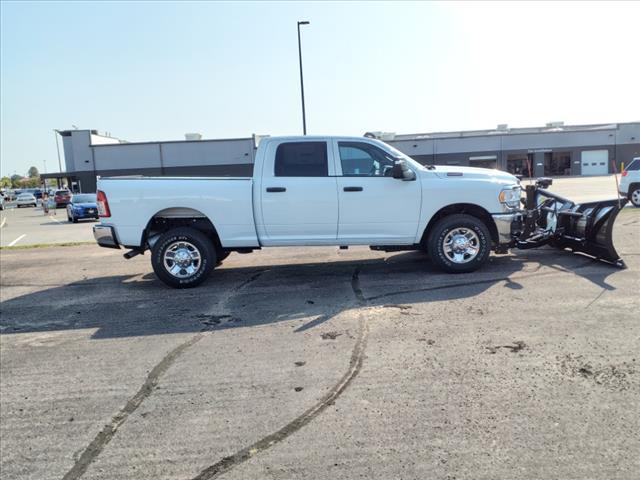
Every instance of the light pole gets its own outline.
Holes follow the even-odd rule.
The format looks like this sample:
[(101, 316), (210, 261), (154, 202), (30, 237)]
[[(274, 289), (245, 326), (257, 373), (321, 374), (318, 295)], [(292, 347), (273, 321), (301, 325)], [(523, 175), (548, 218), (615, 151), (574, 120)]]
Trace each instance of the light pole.
[(301, 90), (302, 111), (303, 129), (303, 135), (306, 135), (306, 125), (305, 102), (304, 93), (303, 74), (302, 59), (301, 46), (300, 25), (307, 25), (311, 22), (307, 21), (298, 21), (297, 24), (298, 41), (299, 53), (300, 82)]
[(59, 133), (57, 129), (53, 129), (56, 142), (57, 154), (58, 161), (59, 165), (59, 172), (62, 172), (61, 163), (60, 153), (58, 139), (58, 133)]

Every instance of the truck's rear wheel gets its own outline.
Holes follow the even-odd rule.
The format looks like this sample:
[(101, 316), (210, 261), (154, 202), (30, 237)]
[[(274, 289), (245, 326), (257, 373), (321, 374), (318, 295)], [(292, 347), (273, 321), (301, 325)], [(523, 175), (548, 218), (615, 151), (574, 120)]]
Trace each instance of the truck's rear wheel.
[(635, 207), (640, 207), (640, 185), (636, 184), (630, 186), (629, 191), (629, 195), (628, 195), (631, 202)]
[(222, 263), (231, 253), (230, 251), (228, 251), (222, 250), (218, 252), (217, 257), (217, 261), (218, 265)]
[(490, 254), (491, 242), (490, 232), (485, 224), (479, 219), (470, 215), (462, 214), (454, 214), (446, 217), (438, 221), (430, 233), (427, 245), (427, 249), (432, 263), (441, 270), (451, 273), (463, 273), (475, 271), (486, 262)]
[(211, 240), (200, 231), (186, 227), (171, 229), (163, 234), (154, 245), (151, 260), (154, 271), (160, 280), (174, 288), (188, 288), (197, 286), (205, 280), (216, 264), (217, 260), (214, 246)]

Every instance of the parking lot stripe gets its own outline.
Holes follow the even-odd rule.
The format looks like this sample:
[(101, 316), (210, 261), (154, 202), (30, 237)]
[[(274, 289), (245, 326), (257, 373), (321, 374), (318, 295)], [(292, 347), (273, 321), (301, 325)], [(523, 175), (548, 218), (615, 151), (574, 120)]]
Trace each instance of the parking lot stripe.
[(26, 234), (24, 234), (14, 240), (8, 244), (9, 247), (13, 246), (26, 236)]
[(2, 222), (0, 224), (0, 228), (3, 228), (6, 222), (6, 218), (5, 216), (2, 220)]
[(56, 218), (51, 215), (49, 215), (49, 218), (54, 221), (58, 223), (60, 223), (60, 221)]

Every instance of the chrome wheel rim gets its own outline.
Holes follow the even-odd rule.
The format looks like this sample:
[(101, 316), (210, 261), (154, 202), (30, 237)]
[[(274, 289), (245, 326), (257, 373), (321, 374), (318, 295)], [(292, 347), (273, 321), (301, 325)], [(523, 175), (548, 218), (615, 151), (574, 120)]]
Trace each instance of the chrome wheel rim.
[(636, 189), (636, 190), (632, 192), (631, 200), (634, 205), (640, 205), (640, 189)]
[(475, 259), (479, 253), (480, 247), (480, 243), (478, 235), (471, 229), (463, 227), (453, 229), (447, 233), (442, 243), (443, 251), (447, 258), (454, 263), (459, 264), (465, 264)]
[(184, 241), (176, 241), (169, 245), (165, 251), (163, 259), (164, 266), (168, 273), (177, 278), (184, 279), (192, 276), (198, 272), (202, 264), (200, 251), (192, 243)]

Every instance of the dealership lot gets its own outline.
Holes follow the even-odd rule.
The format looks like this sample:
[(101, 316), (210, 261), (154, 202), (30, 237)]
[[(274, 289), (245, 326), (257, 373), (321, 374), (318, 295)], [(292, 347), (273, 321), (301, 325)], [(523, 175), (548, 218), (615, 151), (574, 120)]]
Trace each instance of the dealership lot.
[[(24, 208), (16, 209), (11, 205), (4, 211), (0, 212), (0, 246), (22, 246), (38, 244), (49, 244), (94, 241), (91, 226), (96, 223), (88, 219), (75, 224), (67, 222), (66, 210), (62, 207), (56, 210), (57, 214), (45, 216), (40, 208)], [(585, 202), (616, 197), (616, 187), (614, 175), (594, 177), (576, 177), (555, 179), (551, 190), (572, 200)], [(523, 179), (523, 184), (529, 182)]]
[(58, 208), (55, 212), (51, 209), (46, 216), (41, 207), (17, 208), (10, 204), (4, 211), (0, 212), (0, 246), (20, 246), (40, 244), (49, 244), (93, 241), (91, 225), (96, 223), (90, 220), (83, 220), (76, 224), (67, 221), (66, 208)]
[[(640, 443), (640, 357), (640, 328), (638, 322), (640, 271), (640, 209), (626, 208), (618, 217), (613, 240), (629, 268), (622, 271), (584, 257), (547, 248), (493, 257), (485, 269), (472, 274), (448, 275), (435, 271), (419, 251), (390, 254), (359, 248), (343, 251), (333, 248), (268, 249), (249, 255), (232, 254), (201, 288), (181, 291), (169, 290), (153, 277), (147, 254), (125, 262), (119, 252), (90, 245), (0, 251), (0, 348), (1, 471), (8, 478), (166, 479), (361, 478), (637, 478)], [(67, 224), (63, 209), (58, 210), (60, 225), (50, 225), (39, 209), (3, 211), (2, 246), (24, 233), (43, 243), (90, 240), (92, 224)], [(579, 202), (616, 195), (612, 176), (589, 179), (562, 179), (551, 190)]]

